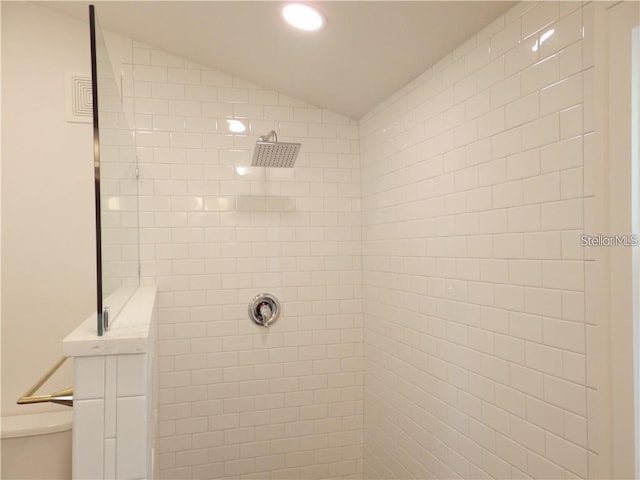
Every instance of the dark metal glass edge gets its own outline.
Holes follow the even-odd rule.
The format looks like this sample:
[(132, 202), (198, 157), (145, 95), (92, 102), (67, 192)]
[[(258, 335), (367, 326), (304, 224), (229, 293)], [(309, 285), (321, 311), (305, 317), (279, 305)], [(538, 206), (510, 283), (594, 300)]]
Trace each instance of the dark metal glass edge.
[(97, 63), (96, 40), (95, 7), (89, 4), (90, 43), (91, 57), (92, 91), (93, 111), (93, 136), (94, 158), (94, 188), (95, 210), (96, 244), (96, 266), (97, 306), (96, 310), (97, 316), (97, 336), (103, 336), (103, 324), (102, 319), (103, 311), (102, 288), (102, 250), (101, 227), (101, 202), (100, 179), (100, 153), (99, 130), (98, 101), (98, 86)]

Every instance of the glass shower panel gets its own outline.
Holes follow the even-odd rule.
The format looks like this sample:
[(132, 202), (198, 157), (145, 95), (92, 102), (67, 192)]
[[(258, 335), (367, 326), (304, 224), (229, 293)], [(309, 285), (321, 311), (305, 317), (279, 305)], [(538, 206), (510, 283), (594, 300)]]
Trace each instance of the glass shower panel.
[(121, 308), (139, 284), (138, 188), (137, 183), (137, 167), (134, 132), (130, 127), (122, 101), (121, 82), (122, 76), (114, 74), (102, 31), (96, 17), (94, 8), (90, 7), (92, 35), (92, 74), (94, 82), (94, 142), (96, 197), (97, 252), (98, 314), (98, 335), (102, 335), (110, 320), (114, 320)]

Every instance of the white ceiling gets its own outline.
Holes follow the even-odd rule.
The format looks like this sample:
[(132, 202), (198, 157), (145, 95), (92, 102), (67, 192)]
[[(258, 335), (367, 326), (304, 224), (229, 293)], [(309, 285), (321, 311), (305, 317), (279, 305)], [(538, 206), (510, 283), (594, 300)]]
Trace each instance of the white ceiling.
[[(102, 1), (94, 2), (99, 21), (103, 28), (160, 48), (177, 55), (228, 73), (245, 80), (357, 119), (416, 77), (515, 3), (504, 1), (337, 1), (311, 2), (327, 16), (327, 28), (313, 33), (297, 31), (283, 22), (279, 9), (286, 2), (274, 1), (237, 1), (144, 1), (138, 2)], [(45, 2), (46, 6), (78, 18), (87, 19), (87, 2), (65, 2)]]

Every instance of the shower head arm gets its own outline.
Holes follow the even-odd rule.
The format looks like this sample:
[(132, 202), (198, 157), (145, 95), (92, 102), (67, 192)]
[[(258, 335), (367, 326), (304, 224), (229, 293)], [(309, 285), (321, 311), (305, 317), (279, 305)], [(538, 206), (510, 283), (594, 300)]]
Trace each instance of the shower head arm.
[(276, 143), (277, 141), (277, 133), (273, 130), (267, 134), (259, 137), (258, 140), (260, 142), (269, 142)]

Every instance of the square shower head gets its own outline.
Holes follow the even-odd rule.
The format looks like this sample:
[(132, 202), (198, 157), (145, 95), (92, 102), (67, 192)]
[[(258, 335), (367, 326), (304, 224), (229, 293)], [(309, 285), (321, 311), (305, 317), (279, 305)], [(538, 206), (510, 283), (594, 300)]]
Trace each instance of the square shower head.
[(297, 158), (301, 145), (300, 143), (270, 142), (263, 142), (257, 141), (252, 161), (252, 166), (271, 167), (280, 167), (289, 168), (293, 167)]

